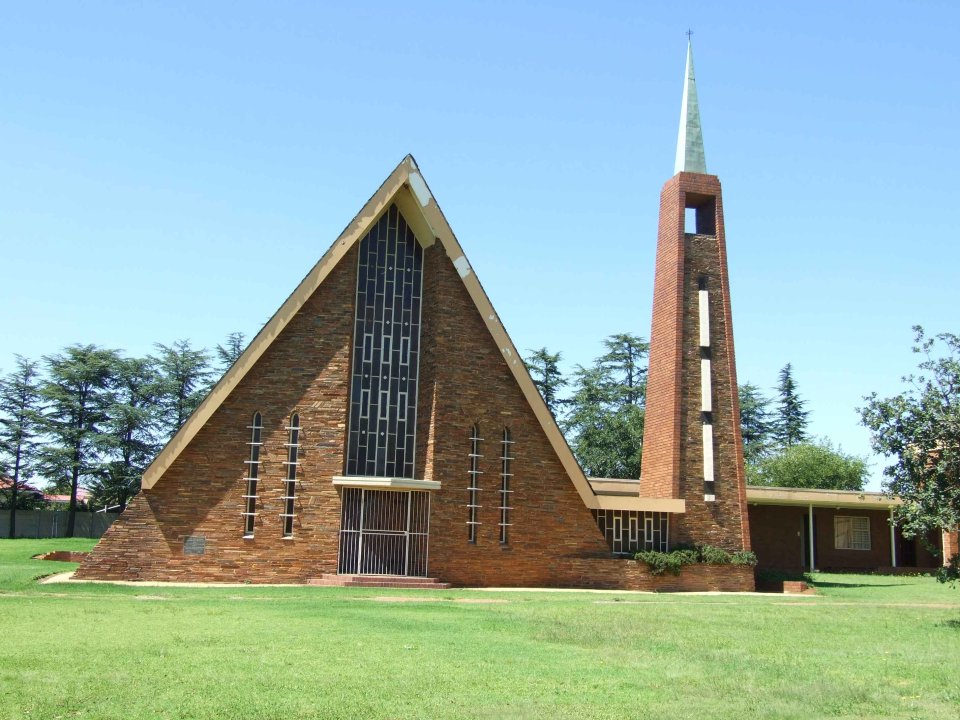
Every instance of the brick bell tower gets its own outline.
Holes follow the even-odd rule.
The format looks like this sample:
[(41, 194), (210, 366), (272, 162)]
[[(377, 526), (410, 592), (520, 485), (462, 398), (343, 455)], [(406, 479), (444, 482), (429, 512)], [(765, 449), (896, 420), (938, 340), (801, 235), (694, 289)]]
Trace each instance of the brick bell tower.
[(707, 543), (732, 551), (750, 548), (744, 469), (720, 181), (715, 175), (707, 174), (691, 47), (689, 42), (674, 176), (665, 183), (661, 192), (645, 427), (641, 473), (641, 496), (685, 499), (686, 513), (671, 515), (670, 543)]

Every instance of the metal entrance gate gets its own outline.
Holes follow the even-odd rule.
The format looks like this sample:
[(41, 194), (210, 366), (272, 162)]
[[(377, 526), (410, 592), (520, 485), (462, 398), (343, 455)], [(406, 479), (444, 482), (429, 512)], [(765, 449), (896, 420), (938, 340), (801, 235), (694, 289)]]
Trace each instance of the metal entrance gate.
[(377, 574), (427, 577), (430, 501), (429, 492), (381, 490), (348, 487), (342, 489), (342, 510), (338, 570), (339, 574)]

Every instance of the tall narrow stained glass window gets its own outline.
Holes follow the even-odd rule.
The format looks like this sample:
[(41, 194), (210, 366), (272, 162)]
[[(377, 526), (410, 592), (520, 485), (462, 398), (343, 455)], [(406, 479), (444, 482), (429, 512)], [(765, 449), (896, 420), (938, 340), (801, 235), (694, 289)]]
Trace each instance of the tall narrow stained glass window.
[(251, 432), (251, 438), (248, 444), (250, 448), (249, 459), (245, 462), (246, 468), (246, 492), (244, 496), (244, 537), (249, 538), (254, 537), (255, 527), (256, 511), (258, 496), (257, 492), (260, 466), (260, 451), (262, 444), (262, 415), (257, 411), (253, 416), (252, 423), (248, 428)]
[(290, 424), (288, 428), (289, 436), (286, 445), (288, 449), (288, 458), (285, 463), (287, 470), (284, 485), (284, 494), (281, 498), (284, 502), (284, 512), (281, 516), (283, 523), (283, 537), (288, 538), (293, 536), (295, 509), (297, 474), (299, 464), (300, 428), (299, 415), (295, 413), (291, 416)]
[(346, 469), (346, 475), (411, 478), (414, 474), (415, 440), (421, 311), (423, 250), (396, 205), (392, 205), (359, 244), (356, 308), (353, 345), (349, 439)]
[(479, 429), (477, 425), (473, 425), (471, 432), (470, 443), (468, 482), (468, 511), (467, 516), (468, 542), (475, 543), (477, 539), (478, 511), (481, 506), (479, 493), (480, 489), (479, 485), (482, 472), (479, 468), (479, 461), (482, 456), (480, 444), (482, 440), (479, 435)]
[(510, 497), (513, 491), (511, 488), (513, 455), (511, 434), (509, 428), (504, 428), (501, 446), (501, 467), (500, 504), (499, 511), (500, 515), (499, 528), (500, 544), (507, 544), (509, 540), (510, 513), (512, 509)]

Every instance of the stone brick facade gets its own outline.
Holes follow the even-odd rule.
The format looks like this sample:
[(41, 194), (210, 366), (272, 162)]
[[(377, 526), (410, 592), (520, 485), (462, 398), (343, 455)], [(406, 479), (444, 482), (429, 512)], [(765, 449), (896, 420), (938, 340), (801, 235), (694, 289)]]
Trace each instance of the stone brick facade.
[[(731, 313), (720, 182), (715, 176), (680, 172), (665, 184), (661, 196), (645, 430), (641, 477), (641, 496), (684, 498), (687, 512), (672, 519), (671, 542), (702, 542), (734, 550), (750, 549)], [(709, 309), (715, 502), (704, 501), (701, 399), (698, 290), (703, 278), (710, 297)], [(685, 233), (685, 209), (697, 208), (697, 233)]]

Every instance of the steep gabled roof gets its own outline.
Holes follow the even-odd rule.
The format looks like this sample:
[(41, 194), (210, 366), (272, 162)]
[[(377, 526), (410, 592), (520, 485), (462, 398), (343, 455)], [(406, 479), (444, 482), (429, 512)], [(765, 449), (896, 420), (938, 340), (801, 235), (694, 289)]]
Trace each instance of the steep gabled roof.
[[(142, 488), (152, 488), (178, 456), (219, 407), (354, 244), (364, 237), (374, 223), (392, 203), (396, 203), (417, 237), (428, 246), (434, 239), (442, 244), (508, 366), (585, 505), (590, 508), (607, 508), (612, 498), (603, 498), (595, 494), (534, 384), (515, 346), (509, 337), (412, 156), (408, 155), (399, 164), (240, 356), (146, 470), (142, 480)], [(616, 498), (618, 509), (650, 510), (684, 512), (683, 500), (642, 499), (636, 498)]]

